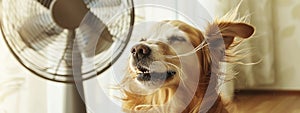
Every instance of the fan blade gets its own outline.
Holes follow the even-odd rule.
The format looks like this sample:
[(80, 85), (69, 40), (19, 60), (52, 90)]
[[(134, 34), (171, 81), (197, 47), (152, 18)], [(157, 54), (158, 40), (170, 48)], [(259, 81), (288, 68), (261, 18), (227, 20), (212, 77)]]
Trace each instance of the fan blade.
[(126, 6), (124, 4), (123, 5), (121, 0), (85, 0), (84, 2), (86, 3), (88, 8), (90, 8), (90, 11), (99, 18), (106, 24), (117, 14), (121, 12), (118, 11), (122, 10), (124, 11)]
[(120, 6), (122, 2), (120, 1), (122, 0), (84, 0), (84, 1), (88, 6), (89, 8), (94, 7), (92, 8), (101, 7), (111, 7)]
[(51, 40), (53, 40), (53, 37), (59, 35), (63, 30), (63, 29), (59, 27), (54, 23), (49, 14), (45, 13), (37, 15), (28, 18), (22, 26), (22, 27), (19, 28), (18, 32), (21, 37), (21, 38), (27, 46), (35, 50), (39, 50), (42, 49), (48, 45)]
[(44, 6), (48, 9), (50, 9), (50, 6), (53, 0), (37, 0), (40, 4)]
[(87, 57), (91, 57), (94, 55), (96, 55), (106, 50), (112, 45), (113, 41), (113, 37), (110, 33), (106, 25), (98, 18), (92, 13), (90, 12), (88, 12), (78, 28), (76, 34), (76, 39), (78, 43), (79, 47), (79, 50)]

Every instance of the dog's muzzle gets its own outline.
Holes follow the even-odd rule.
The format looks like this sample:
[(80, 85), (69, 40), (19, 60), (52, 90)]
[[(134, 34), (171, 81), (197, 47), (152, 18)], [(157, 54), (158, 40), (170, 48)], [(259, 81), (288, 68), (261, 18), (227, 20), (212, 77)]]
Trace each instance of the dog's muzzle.
[(138, 44), (134, 46), (131, 49), (132, 58), (134, 59), (134, 65), (139, 71), (137, 74), (137, 80), (142, 81), (155, 81), (160, 80), (160, 81), (169, 79), (173, 77), (176, 73), (176, 71), (168, 70), (164, 71), (166, 72), (161, 72), (153, 70), (150, 70), (150, 69), (149, 65), (152, 65), (150, 64), (146, 64), (152, 61), (148, 57), (150, 56), (151, 52), (151, 48), (148, 46), (144, 44)]

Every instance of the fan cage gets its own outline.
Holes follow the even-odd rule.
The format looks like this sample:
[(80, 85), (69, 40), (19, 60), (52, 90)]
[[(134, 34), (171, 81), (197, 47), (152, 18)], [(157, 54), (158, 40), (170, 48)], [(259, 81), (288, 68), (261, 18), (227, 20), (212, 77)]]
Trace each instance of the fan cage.
[[(47, 7), (49, 3), (43, 2), (45, 7), (41, 9), (29, 8), (26, 10), (31, 11), (36, 11), (37, 15), (44, 15), (40, 20), (39, 18), (40, 23), (49, 25), (46, 27), (42, 25), (31, 29), (31, 30), (42, 29), (47, 29), (46, 35), (61, 37), (55, 39), (47, 38), (39, 43), (46, 45), (48, 41), (49, 42), (57, 42), (51, 46), (57, 46), (54, 51), (48, 48), (48, 50), (42, 50), (46, 48), (37, 45), (33, 45), (37, 47), (30, 47), (25, 43), (19, 43), (22, 38), (19, 32), (14, 29), (22, 27), (19, 25), (24, 25), (24, 23), (17, 23), (23, 20), (15, 9), (18, 5), (15, 7), (10, 7), (3, 5), (5, 10), (9, 8), (10, 12), (3, 12), (3, 16), (0, 22), (1, 30), (4, 40), (4, 41), (15, 58), (19, 61), (21, 65), (34, 74), (45, 79), (56, 82), (69, 83), (74, 83), (72, 64), (67, 65), (68, 68), (60, 68), (60, 64), (50, 64), (57, 67), (53, 68), (44, 66), (47, 62), (49, 66), (49, 61), (53, 57), (56, 61), (57, 56), (60, 56), (61, 61), (57, 62), (70, 62), (62, 58), (65, 56), (58, 55), (55, 51), (67, 50), (74, 45), (69, 46), (64, 43), (67, 39), (68, 31), (62, 28), (52, 26), (58, 26), (53, 23), (49, 22), (49, 17), (47, 17), (47, 13), (50, 13)], [(106, 24), (108, 28), (117, 28), (123, 27), (122, 32), (126, 31), (124, 39), (120, 39), (122, 34), (118, 36), (118, 32), (122, 31), (119, 29), (109, 29), (110, 33), (114, 36), (113, 38), (116, 43), (115, 43), (110, 47), (110, 51), (106, 51), (94, 56), (94, 69), (86, 69), (85, 65), (92, 65), (90, 64), (83, 64), (82, 71), (82, 80), (87, 80), (101, 74), (103, 72), (109, 68), (112, 64), (116, 62), (124, 50), (131, 37), (132, 27), (134, 23), (134, 9), (132, 0), (127, 0), (127, 9), (122, 9), (123, 11), (118, 13), (113, 16), (106, 15), (111, 13), (101, 13), (101, 11), (105, 9), (98, 8), (103, 6), (97, 4), (96, 0), (89, 0), (85, 2), (90, 9), (90, 11), (99, 18)], [(31, 2), (31, 0), (23, 0), (30, 5), (40, 5), (35, 2)], [(16, 4), (23, 5), (22, 2), (18, 2), (18, 0), (7, 0), (11, 3), (15, 2)], [(123, 26), (121, 26), (117, 23), (124, 21), (129, 23), (123, 23)], [(110, 10), (110, 8), (106, 8), (105, 10)], [(118, 21), (110, 19), (112, 18), (116, 19)], [(33, 36), (30, 33), (29, 36)], [(36, 49), (40, 47), (40, 50)], [(69, 54), (73, 54), (70, 51)], [(59, 34), (56, 32), (61, 32)], [(48, 2), (51, 0), (47, 0)], [(2, 1), (3, 3), (6, 1)], [(101, 18), (106, 17), (108, 18)], [(19, 45), (15, 44), (18, 43)]]

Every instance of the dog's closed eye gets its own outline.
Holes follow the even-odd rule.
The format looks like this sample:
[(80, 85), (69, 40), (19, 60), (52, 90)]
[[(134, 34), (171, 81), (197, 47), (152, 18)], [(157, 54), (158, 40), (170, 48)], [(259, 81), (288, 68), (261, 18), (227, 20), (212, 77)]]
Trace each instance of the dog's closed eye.
[(168, 38), (168, 40), (170, 43), (177, 42), (185, 42), (186, 40), (184, 37), (180, 36), (172, 36)]

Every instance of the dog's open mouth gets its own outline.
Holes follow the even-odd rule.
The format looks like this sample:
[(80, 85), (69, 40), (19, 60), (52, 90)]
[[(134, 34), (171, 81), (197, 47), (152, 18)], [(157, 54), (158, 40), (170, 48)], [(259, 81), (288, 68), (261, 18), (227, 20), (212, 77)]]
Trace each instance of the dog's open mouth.
[(149, 69), (139, 66), (136, 68), (138, 69), (137, 76), (137, 80), (142, 81), (160, 80), (167, 80), (172, 78), (176, 73), (176, 71), (170, 70), (169, 70), (162, 72), (157, 72), (154, 70)]

